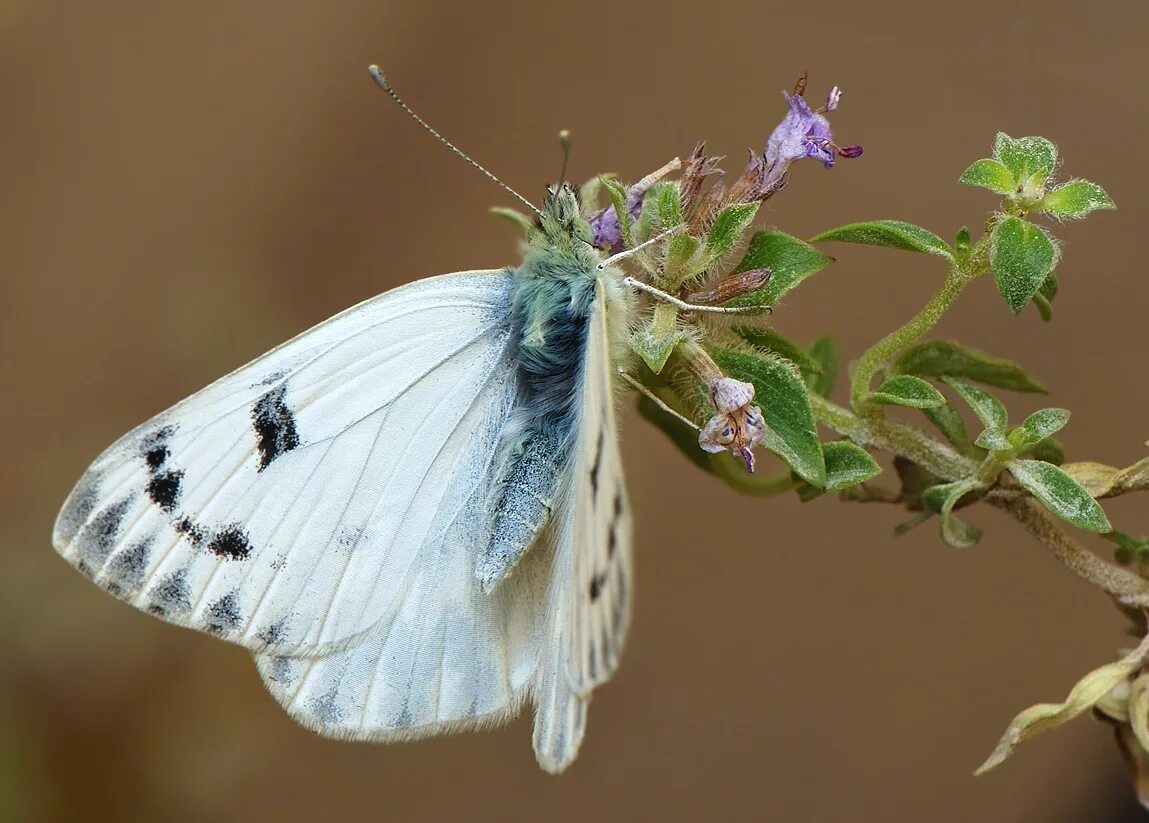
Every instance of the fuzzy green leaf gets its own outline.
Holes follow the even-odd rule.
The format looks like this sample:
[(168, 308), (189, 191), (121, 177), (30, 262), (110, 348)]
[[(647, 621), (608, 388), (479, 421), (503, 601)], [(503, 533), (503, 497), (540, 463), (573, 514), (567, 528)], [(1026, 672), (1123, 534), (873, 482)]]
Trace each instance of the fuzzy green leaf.
[(1096, 210), (1107, 210), (1116, 209), (1115, 204), (1104, 189), (1091, 181), (1083, 180), (1074, 180), (1063, 185), (1045, 195), (1038, 208), (1041, 210), (1072, 218), (1082, 218)]
[(1004, 430), (995, 428), (987, 428), (980, 433), (974, 441), (974, 445), (987, 450), (997, 452), (1013, 450), (1013, 445), (1009, 440)]
[(1013, 312), (1018, 314), (1033, 297), (1055, 266), (1058, 256), (1057, 249), (1046, 232), (1042, 228), (1014, 216), (1007, 216), (994, 228), (991, 240), (991, 264), (1000, 292)]
[(826, 490), (839, 490), (860, 484), (880, 474), (881, 468), (869, 453), (860, 447), (848, 441), (835, 441), (823, 445), (826, 470)]
[(1032, 301), (1041, 316), (1043, 322), (1049, 323), (1053, 318), (1053, 309), (1049, 299), (1039, 292), (1033, 296)]
[(945, 397), (927, 381), (911, 375), (900, 375), (889, 378), (882, 383), (877, 390), (868, 396), (868, 401), (885, 405), (899, 405), (921, 409), (938, 407), (946, 403)]
[(794, 364), (806, 378), (819, 375), (823, 368), (816, 358), (788, 339), (774, 331), (752, 326), (734, 326), (731, 330), (742, 339), (757, 349), (779, 355)]
[(952, 342), (942, 341), (927, 341), (907, 348), (890, 366), (890, 374), (911, 374), (926, 377), (952, 376), (965, 378), (989, 385), (1020, 392), (1046, 392), (1045, 387), (1030, 377), (1020, 365), (1007, 359), (993, 356), (981, 351)]
[(1083, 487), (1059, 467), (1037, 460), (1022, 459), (1010, 461), (1008, 468), (1018, 482), (1056, 516), (1084, 530), (1100, 533), (1110, 531), (1111, 526), (1102, 508)]
[(607, 191), (608, 197), (615, 209), (618, 218), (620, 229), (620, 234), (624, 244), (628, 248), (632, 248), (635, 244), (633, 239), (632, 222), (627, 205), (626, 187), (614, 177), (600, 176), (599, 179), (603, 188)]
[(777, 359), (720, 347), (708, 347), (709, 353), (725, 374), (754, 385), (756, 401), (763, 413), (767, 427), (767, 433), (762, 445), (788, 463), (800, 477), (816, 487), (825, 488), (826, 467), (806, 386), (793, 368)]
[(950, 443), (964, 453), (969, 453), (970, 442), (964, 421), (959, 413), (951, 405), (948, 404), (934, 408), (928, 408), (922, 410), (928, 419), (934, 424)]
[(808, 277), (822, 269), (833, 260), (801, 240), (783, 232), (771, 229), (756, 232), (751, 239), (745, 254), (733, 272), (738, 273), (767, 268), (773, 273), (763, 289), (732, 299), (726, 306), (773, 305), (783, 295)]
[(520, 229), (524, 237), (528, 236), (533, 228), (533, 222), (524, 214), (516, 209), (504, 207), (490, 207), (489, 212), (494, 215), (511, 223)]
[(811, 345), (810, 352), (811, 357), (818, 363), (821, 373), (807, 377), (807, 383), (811, 390), (820, 396), (827, 397), (832, 393), (836, 379), (838, 369), (836, 347), (832, 337), (825, 336), (817, 340)]
[(955, 235), (954, 248), (958, 255), (964, 255), (971, 248), (972, 240), (968, 227), (962, 226)]
[(941, 515), (940, 533), (946, 543), (957, 548), (970, 548), (978, 542), (982, 533), (980, 529), (952, 514), (952, 510), (965, 495), (982, 487), (981, 483), (972, 478), (932, 487), (926, 490), (923, 495), (923, 503), (929, 509)]
[(1015, 190), (1016, 184), (1013, 174), (1002, 162), (989, 158), (984, 158), (976, 161), (964, 171), (958, 181), (963, 184), (981, 187), (1000, 194), (1010, 194)]
[(994, 155), (1011, 173), (1014, 181), (1019, 185), (1032, 178), (1042, 185), (1057, 164), (1057, 150), (1053, 143), (1044, 138), (1034, 136), (1015, 139), (1000, 131), (995, 138)]
[(1059, 466), (1065, 462), (1066, 453), (1063, 445), (1056, 437), (1047, 437), (1042, 439), (1023, 452), (1038, 460)]
[(731, 251), (754, 220), (760, 205), (757, 201), (752, 203), (728, 205), (719, 211), (706, 237), (706, 258), (711, 263), (724, 257)]
[(1046, 408), (1033, 413), (1025, 419), (1019, 428), (1025, 445), (1034, 444), (1062, 429), (1069, 422), (1070, 414), (1069, 410), (1058, 408)]
[(952, 248), (939, 237), (928, 230), (906, 222), (891, 220), (876, 220), (845, 225), (819, 234), (811, 239), (811, 243), (830, 241), (858, 243), (913, 251), (940, 256), (952, 261), (954, 257)]
[(962, 378), (950, 376), (943, 376), (942, 380), (954, 390), (967, 403), (984, 426), (988, 429), (1003, 431), (1008, 421), (1008, 416), (1004, 404), (993, 395), (987, 391)]
[(602, 178), (615, 178), (614, 174), (607, 173), (590, 179), (579, 188), (579, 201), (582, 207), (583, 217), (588, 219), (600, 210), (599, 203), (599, 197), (602, 187)]
[(700, 244), (697, 238), (684, 232), (679, 232), (672, 236), (669, 243), (667, 256), (668, 268), (681, 266), (694, 255)]
[(664, 182), (655, 185), (648, 192), (648, 196), (653, 194), (652, 198), (658, 223), (658, 229), (662, 231), (681, 224), (683, 220), (680, 190), (676, 183)]

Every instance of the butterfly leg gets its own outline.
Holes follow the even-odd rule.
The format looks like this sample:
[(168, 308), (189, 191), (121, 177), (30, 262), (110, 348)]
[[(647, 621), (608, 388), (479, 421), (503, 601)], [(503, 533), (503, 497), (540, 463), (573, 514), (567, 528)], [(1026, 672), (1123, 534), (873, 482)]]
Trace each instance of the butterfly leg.
[(748, 306), (730, 307), (710, 305), (691, 304), (676, 297), (652, 285), (640, 281), (635, 278), (627, 276), (622, 279), (623, 284), (650, 295), (656, 299), (674, 306), (682, 311), (734, 315), (761, 314), (769, 311), (769, 307), (761, 306)]

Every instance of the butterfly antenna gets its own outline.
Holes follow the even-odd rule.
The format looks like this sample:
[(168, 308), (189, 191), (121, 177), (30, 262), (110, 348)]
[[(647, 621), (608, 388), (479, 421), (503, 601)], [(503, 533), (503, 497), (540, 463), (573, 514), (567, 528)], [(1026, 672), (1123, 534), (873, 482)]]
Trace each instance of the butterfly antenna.
[(409, 115), (441, 143), (521, 202), (539, 217), (543, 216), (540, 210), (519, 193), (503, 182), (492, 173), (445, 138), (418, 115), (403, 101), (395, 91), (380, 68), (376, 65), (370, 65), (369, 71), (376, 84), (381, 88)]
[(563, 152), (563, 164), (559, 179), (560, 182), (565, 182), (567, 173), (571, 150), (571, 132), (567, 129), (562, 129), (558, 134), (558, 139)]

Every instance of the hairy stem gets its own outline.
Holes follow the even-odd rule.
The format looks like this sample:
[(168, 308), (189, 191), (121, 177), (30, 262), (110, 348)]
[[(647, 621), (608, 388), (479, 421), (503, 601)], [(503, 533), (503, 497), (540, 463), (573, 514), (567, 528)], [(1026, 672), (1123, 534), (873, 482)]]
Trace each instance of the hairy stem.
[(921, 430), (908, 424), (882, 419), (867, 420), (821, 396), (811, 393), (810, 397), (814, 413), (819, 422), (861, 446), (867, 446), (891, 452), (911, 460), (938, 477), (950, 481), (968, 477), (976, 471), (977, 463)]
[(874, 376), (884, 365), (902, 350), (917, 341), (937, 323), (949, 307), (974, 277), (954, 267), (950, 271), (942, 286), (921, 311), (905, 324), (878, 341), (863, 353), (855, 369), (851, 383), (851, 404), (856, 411), (865, 411), (868, 404), (866, 400)]
[(1138, 603), (1149, 594), (1149, 582), (1132, 572), (1103, 560), (1064, 532), (1053, 517), (1037, 502), (1029, 498), (1003, 498), (990, 496), (986, 499), (990, 504), (1010, 514), (1040, 542), (1052, 551), (1055, 557), (1076, 574), (1096, 587), (1101, 589), (1124, 603)]

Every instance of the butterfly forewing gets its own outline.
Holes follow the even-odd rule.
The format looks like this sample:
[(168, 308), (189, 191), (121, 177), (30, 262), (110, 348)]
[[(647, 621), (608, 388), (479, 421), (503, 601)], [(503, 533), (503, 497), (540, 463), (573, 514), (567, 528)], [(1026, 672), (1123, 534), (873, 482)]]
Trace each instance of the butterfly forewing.
[(283, 654), (320, 656), (354, 645), (380, 623), (403, 613), (409, 587), (430, 586), (428, 554), (464, 551), (473, 563), (474, 545), (443, 540), (449, 531), (481, 544), (486, 524), (485, 504), (469, 499), (475, 488), (489, 490), (489, 465), (515, 397), (509, 322), (510, 272), (493, 270), (430, 278), (384, 294), (332, 318), (217, 382), (128, 434), (99, 457), (74, 489), (57, 522), (53, 539), (60, 554), (110, 592), (171, 622), (213, 632), (248, 647)]

